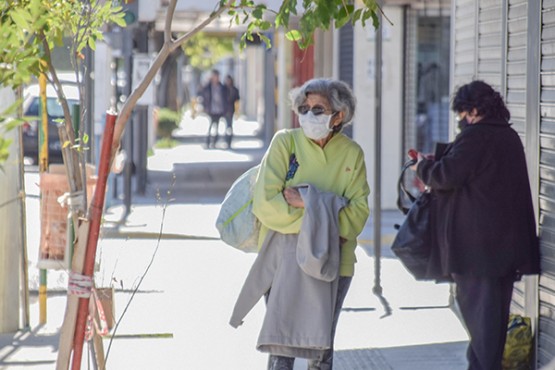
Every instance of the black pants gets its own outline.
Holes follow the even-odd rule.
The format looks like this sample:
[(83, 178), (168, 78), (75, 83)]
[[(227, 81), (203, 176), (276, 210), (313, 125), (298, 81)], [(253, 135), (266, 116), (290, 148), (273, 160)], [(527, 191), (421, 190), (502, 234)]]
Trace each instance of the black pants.
[(231, 144), (233, 136), (233, 113), (228, 113), (225, 115), (226, 125), (226, 133), (225, 131), (227, 147), (231, 149)]
[[(336, 328), (343, 304), (345, 298), (349, 289), (353, 277), (340, 277), (338, 283), (338, 290), (336, 300), (332, 329), (332, 339), (331, 348), (323, 352), (321, 358), (312, 360), (308, 360), (308, 370), (333, 370), (333, 344)], [(268, 370), (292, 370), (294, 366), (295, 358), (285, 357), (286, 356), (269, 355)]]
[(467, 357), (469, 364), (468, 370), (502, 370), (501, 364), (507, 331), (507, 327), (514, 281), (514, 277), (479, 277), (455, 274), (453, 275), (456, 285), (456, 299), (460, 309), (471, 340), (467, 352)]
[[(218, 135), (219, 137), (218, 130), (219, 122), (222, 117), (222, 115), (212, 114), (210, 114), (210, 122), (207, 135), (207, 139), (206, 144), (208, 148), (211, 147), (215, 147), (215, 145), (218, 140)], [(212, 136), (212, 129), (214, 125), (215, 127), (215, 134), (216, 135)]]

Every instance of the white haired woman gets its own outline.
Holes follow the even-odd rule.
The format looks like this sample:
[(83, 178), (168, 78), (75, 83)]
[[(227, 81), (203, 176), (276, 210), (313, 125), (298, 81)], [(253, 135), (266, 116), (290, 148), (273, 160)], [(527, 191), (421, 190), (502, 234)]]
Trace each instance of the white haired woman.
[[(369, 191), (363, 152), (359, 145), (342, 133), (342, 128), (352, 120), (355, 112), (356, 100), (350, 88), (343, 82), (331, 79), (312, 79), (290, 92), (292, 107), (299, 120), (300, 128), (282, 130), (276, 133), (263, 159), (254, 192), (253, 211), (261, 223), (260, 246), (264, 243), (266, 236), (270, 231), (285, 234), (298, 234), (305, 214), (305, 204), (299, 190), (299, 185), (310, 184), (323, 192), (333, 193), (346, 200), (346, 205), (338, 212), (338, 238), (330, 244), (332, 248), (339, 248), (338, 280), (333, 312), (330, 318), (331, 347), (322, 351), (318, 357), (309, 359), (308, 369), (333, 369), (333, 341), (338, 318), (354, 272), (356, 239), (363, 229), (369, 214), (368, 199)], [(268, 368), (284, 370), (293, 369), (294, 358), (271, 353)], [(291, 296), (280, 304), (289, 305), (300, 304)], [(269, 289), (266, 293), (267, 300), (272, 294)]]

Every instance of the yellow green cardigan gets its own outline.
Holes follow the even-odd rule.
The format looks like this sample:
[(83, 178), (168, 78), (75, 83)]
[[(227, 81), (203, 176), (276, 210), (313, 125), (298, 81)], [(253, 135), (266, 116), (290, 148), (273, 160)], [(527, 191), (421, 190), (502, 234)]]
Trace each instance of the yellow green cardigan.
[[(262, 161), (254, 191), (253, 204), (253, 211), (262, 224), (259, 241), (259, 247), (270, 229), (286, 234), (299, 233), (304, 209), (289, 206), (282, 195), (282, 190), (287, 186), (294, 186), (308, 182), (321, 190), (333, 192), (348, 199), (350, 204), (340, 211), (339, 218), (340, 236), (347, 241), (342, 244), (340, 270), (340, 276), (352, 276), (354, 273), (356, 238), (361, 233), (369, 215), (368, 198), (370, 191), (368, 186), (363, 152), (359, 145), (341, 133), (335, 134), (323, 149), (305, 136), (301, 129), (285, 129), (276, 133)], [(289, 175), (294, 173), (294, 177), (285, 181), (289, 170)], [(295, 158), (291, 162), (291, 153), (295, 153)]]

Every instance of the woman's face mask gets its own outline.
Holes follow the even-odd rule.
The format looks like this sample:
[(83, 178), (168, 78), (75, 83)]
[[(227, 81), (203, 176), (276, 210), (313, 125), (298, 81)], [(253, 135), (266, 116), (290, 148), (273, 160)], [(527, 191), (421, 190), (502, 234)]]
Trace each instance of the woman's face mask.
[(457, 120), (459, 121), (457, 122), (459, 130), (461, 131), (469, 125), (469, 124), (466, 118), (462, 118), (464, 119)]
[(332, 130), (329, 126), (331, 119), (334, 114), (327, 115), (323, 113), (316, 115), (310, 110), (304, 114), (299, 114), (299, 123), (302, 128), (305, 135), (309, 138), (315, 140), (320, 140), (326, 138)]
[(469, 125), (471, 124), (468, 121), (467, 115), (466, 112), (461, 112), (457, 114), (456, 118), (459, 130), (461, 131)]

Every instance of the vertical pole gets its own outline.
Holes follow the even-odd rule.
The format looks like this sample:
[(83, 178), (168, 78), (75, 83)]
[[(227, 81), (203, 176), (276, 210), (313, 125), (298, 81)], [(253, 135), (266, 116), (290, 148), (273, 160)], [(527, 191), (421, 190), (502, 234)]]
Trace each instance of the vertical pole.
[(136, 192), (139, 194), (144, 195), (146, 191), (147, 177), (147, 161), (148, 139), (148, 106), (141, 105), (137, 107), (136, 112), (137, 122), (133, 123), (137, 130), (134, 130), (133, 140), (136, 145), (136, 150), (134, 150), (135, 158), (134, 162), (135, 164), (136, 186)]
[[(542, 4), (538, 2), (528, 2), (527, 31), (526, 84), (529, 88), (526, 89), (526, 140), (525, 147), (528, 171), (532, 192), (533, 203), (538, 226), (539, 225), (540, 205), (540, 165), (540, 151), (541, 145), (540, 138), (542, 115), (541, 109), (542, 97), (542, 60), (542, 34)], [(539, 343), (539, 279), (538, 274), (524, 277), (524, 312), (526, 316), (531, 317), (533, 332), (535, 336), (535, 343)], [(537, 361), (539, 354), (539, 344), (534, 347), (534, 360)]]
[[(39, 78), (40, 110), (40, 123), (38, 128), (39, 138), (39, 172), (43, 173), (48, 171), (48, 164), (49, 160), (48, 153), (48, 118), (46, 106), (46, 91), (47, 79), (45, 73), (40, 73)], [(39, 324), (46, 324), (47, 318), (47, 270), (41, 268), (40, 272), (39, 297)]]
[[(375, 145), (374, 178), (374, 223), (373, 227), (374, 231), (374, 246), (375, 278), (373, 292), (380, 300), (385, 310), (384, 316), (391, 315), (391, 309), (388, 303), (382, 295), (383, 290), (381, 286), (381, 190), (381, 185), (382, 173), (381, 168), (382, 146), (381, 138), (382, 112), (382, 32), (382, 17), (379, 9), (377, 12), (379, 19), (379, 26), (376, 30), (375, 45), (375, 135), (374, 139)], [(380, 8), (383, 1), (378, 1)]]
[[(125, 211), (125, 217), (129, 216), (132, 199), (132, 173), (134, 157), (133, 156), (133, 130), (135, 115), (132, 114), (124, 134), (123, 141), (123, 146), (127, 156), (123, 174), (123, 191)], [(122, 31), (123, 38), (122, 49), (122, 56), (127, 83), (124, 88), (123, 94), (126, 96), (130, 96), (132, 89), (132, 70), (133, 65), (132, 61), (133, 47), (133, 31), (125, 27)]]
[[(102, 143), (101, 156), (99, 166), (97, 183), (89, 211), (88, 218), (90, 224), (87, 239), (83, 269), (83, 275), (93, 277), (95, 260), (105, 195), (106, 183), (110, 169), (111, 151), (111, 146), (114, 133), (115, 122), (117, 117), (115, 114), (107, 113), (106, 124)], [(87, 314), (88, 313), (89, 299), (85, 298), (79, 298), (73, 345), (72, 370), (80, 370), (81, 365)]]
[[(29, 291), (28, 264), (27, 240), (26, 233), (27, 227), (26, 222), (23, 222), (21, 229), (21, 240), (22, 244), (21, 263), (21, 297), (23, 309), (22, 322), (22, 327), (26, 330), (30, 329)], [(25, 186), (23, 158), (22, 129), (21, 125), (18, 129), (19, 144), (18, 163), (19, 182), (18, 189), (21, 194), (24, 194), (25, 190)], [(26, 201), (25, 196), (22, 196), (19, 202), (20, 212), (23, 220), (27, 220), (26, 209)], [(22, 97), (21, 88), (19, 86), (17, 96)], [(23, 115), (21, 106), (18, 111), (21, 116)]]
[(133, 120), (133, 124), (127, 125), (126, 131), (124, 134), (124, 147), (127, 155), (124, 169), (123, 174), (123, 186), (124, 198), (125, 214), (126, 218), (130, 213), (130, 211), (132, 200), (132, 181), (134, 160), (133, 156), (134, 150), (133, 140), (134, 132), (134, 117)]
[[(273, 48), (269, 48), (264, 51), (264, 103), (264, 141), (266, 148), (270, 143), (275, 131), (275, 61)], [(273, 39), (273, 34), (267, 34), (269, 38)]]
[[(69, 253), (69, 265), (68, 267), (71, 271), (71, 264), (73, 260), (73, 256), (75, 247), (74, 242), (76, 233), (75, 230), (77, 225), (74, 224), (73, 219), (68, 219), (68, 226), (70, 229), (70, 233), (69, 250), (66, 252)], [(80, 109), (80, 105), (76, 104), (72, 106), (72, 115), (73, 125), (75, 132), (79, 132), (80, 123), (81, 119), (80, 114), (81, 110)], [(83, 188), (84, 190), (84, 201), (87, 202), (86, 184)], [(87, 169), (84, 169), (85, 174)]]
[[(87, 145), (90, 148), (84, 153), (87, 163), (94, 163), (95, 161), (94, 155), (96, 146), (94, 128), (94, 98), (95, 94), (93, 92), (95, 91), (94, 84), (94, 79), (91, 77), (94, 73), (94, 51), (89, 46), (85, 50), (85, 74), (83, 78), (85, 85), (85, 90), (87, 91), (85, 104), (86, 108), (84, 120), (85, 120), (84, 131), (89, 136), (89, 141)], [(86, 190), (86, 184), (82, 187)]]
[(381, 293), (380, 275), (379, 275), (381, 259), (381, 115), (382, 111), (381, 107), (382, 73), (382, 35), (381, 18), (380, 20), (380, 27), (376, 29), (375, 46), (375, 125), (374, 146), (375, 150), (374, 159), (374, 195), (373, 199), (374, 207), (374, 245), (375, 267), (376, 272), (375, 281), (375, 293)]

